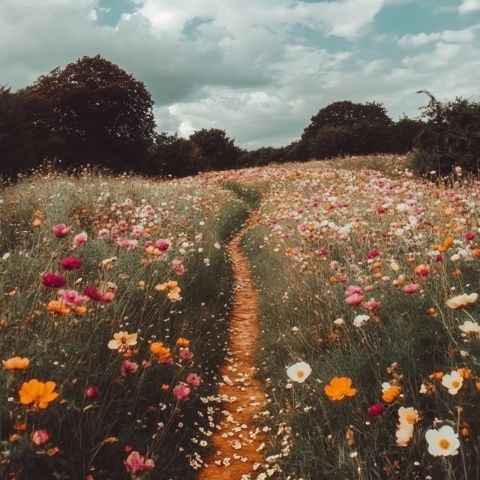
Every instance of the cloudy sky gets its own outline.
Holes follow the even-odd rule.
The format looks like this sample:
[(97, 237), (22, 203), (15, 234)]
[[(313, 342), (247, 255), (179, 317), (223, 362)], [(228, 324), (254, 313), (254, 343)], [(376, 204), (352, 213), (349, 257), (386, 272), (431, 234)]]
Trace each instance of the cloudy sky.
[(82, 56), (100, 54), (114, 62), (145, 83), (156, 103), (155, 111), (158, 129), (188, 135), (197, 128), (221, 127), (242, 146), (283, 145), (298, 138), (312, 116), (322, 107), (335, 100), (381, 101), (395, 120), (402, 114), (417, 115), (419, 106), (425, 104), (425, 97), (414, 92), (426, 88), (442, 99), (461, 95), (478, 99), (480, 80), (480, 0), (98, 0), (0, 0), (0, 83), (16, 89), (29, 84), (39, 76)]

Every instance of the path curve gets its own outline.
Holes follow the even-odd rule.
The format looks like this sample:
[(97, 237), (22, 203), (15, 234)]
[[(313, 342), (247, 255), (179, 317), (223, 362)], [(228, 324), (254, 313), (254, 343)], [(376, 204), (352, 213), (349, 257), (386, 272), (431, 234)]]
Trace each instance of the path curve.
[(218, 427), (212, 435), (213, 452), (199, 475), (199, 480), (255, 480), (260, 473), (259, 467), (263, 464), (263, 453), (267, 436), (256, 425), (260, 412), (265, 408), (266, 398), (261, 384), (255, 377), (255, 350), (259, 334), (258, 311), (258, 296), (252, 280), (249, 263), (241, 248), (241, 240), (246, 230), (258, 221), (258, 214), (254, 212), (242, 230), (229, 242), (227, 249), (232, 266), (235, 287), (234, 291), (233, 308), (230, 315), (229, 344), (226, 360), (220, 371), (219, 395), (237, 399), (223, 403), (217, 422)]

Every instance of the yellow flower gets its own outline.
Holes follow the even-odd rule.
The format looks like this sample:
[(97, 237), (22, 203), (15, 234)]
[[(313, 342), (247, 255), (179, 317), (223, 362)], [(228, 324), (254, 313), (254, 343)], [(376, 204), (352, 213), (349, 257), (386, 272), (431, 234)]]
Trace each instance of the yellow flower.
[(3, 365), (6, 370), (25, 370), (29, 365), (30, 361), (28, 358), (14, 357), (13, 357), (6, 360), (2, 360)]
[(346, 397), (351, 397), (356, 396), (357, 390), (351, 386), (353, 380), (348, 377), (333, 377), (328, 385), (325, 386), (324, 390), (326, 394), (331, 400), (336, 401), (342, 400)]
[(56, 383), (52, 381), (42, 382), (36, 379), (32, 379), (23, 383), (19, 391), (20, 402), (25, 405), (33, 404), (34, 407), (41, 409), (47, 408), (48, 404), (55, 400), (60, 395), (54, 391), (56, 387)]
[(178, 283), (179, 282), (170, 280), (170, 281), (160, 284), (159, 284), (155, 286), (155, 290), (159, 291), (163, 291), (168, 290), (168, 293), (167, 298), (168, 298), (172, 301), (177, 301), (181, 300), (180, 294), (181, 292), (180, 286), (179, 288)]
[(108, 348), (114, 350), (121, 350), (121, 351), (125, 350), (129, 347), (137, 344), (137, 340), (138, 334), (136, 333), (129, 334), (129, 333), (125, 331), (121, 331), (114, 334), (114, 338), (108, 342)]

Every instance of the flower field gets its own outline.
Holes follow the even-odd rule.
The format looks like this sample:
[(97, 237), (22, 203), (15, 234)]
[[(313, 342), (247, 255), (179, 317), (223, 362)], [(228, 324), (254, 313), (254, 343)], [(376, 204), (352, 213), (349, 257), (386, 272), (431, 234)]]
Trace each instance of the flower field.
[(0, 280), (1, 288), (0, 347), (2, 366), (0, 373), (0, 479), (106, 479), (137, 478), (149, 474), (154, 478), (190, 479), (196, 474), (207, 446), (212, 409), (220, 400), (216, 395), (216, 372), (224, 357), (231, 286), (230, 267), (224, 249), (225, 240), (249, 215), (245, 206), (234, 194), (215, 185), (201, 185), (191, 180), (156, 183), (132, 177), (106, 178), (86, 173), (79, 178), (50, 175), (34, 177), (2, 190), (0, 203)]
[[(258, 426), (266, 435), (263, 466), (238, 480), (398, 479), (480, 479), (480, 302), (480, 182), (457, 175), (451, 181), (434, 183), (415, 178), (405, 167), (405, 158), (387, 157), (361, 160), (360, 168), (339, 168), (327, 161), (208, 173), (182, 180), (155, 182), (133, 177), (110, 178), (86, 173), (78, 178), (41, 174), (3, 189), (0, 198), (0, 258), (2, 301), (0, 313), (0, 430), (0, 479), (194, 479), (212, 452), (212, 437), (218, 432), (223, 400), (217, 386), (236, 382), (218, 374), (226, 358), (234, 287), (225, 245), (255, 208), (258, 212), (242, 240), (257, 291), (261, 333), (255, 354), (258, 375), (268, 398)], [(225, 365), (234, 375), (235, 365)]]

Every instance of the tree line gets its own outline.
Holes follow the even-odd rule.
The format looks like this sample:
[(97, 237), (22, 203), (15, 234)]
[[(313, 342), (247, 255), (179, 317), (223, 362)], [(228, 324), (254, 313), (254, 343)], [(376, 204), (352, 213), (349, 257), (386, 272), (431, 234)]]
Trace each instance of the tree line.
[(273, 162), (302, 161), (340, 156), (379, 153), (405, 153), (414, 149), (417, 169), (426, 172), (433, 169), (446, 174), (456, 164), (472, 170), (478, 170), (478, 148), (480, 141), (480, 108), (478, 103), (459, 98), (452, 102), (440, 103), (427, 91), (430, 101), (418, 119), (404, 117), (397, 121), (391, 120), (382, 104), (374, 102), (356, 103), (349, 101), (334, 102), (319, 110), (298, 140), (284, 147), (264, 147), (248, 151), (237, 146), (224, 130), (212, 128), (195, 131), (189, 138), (182, 138), (175, 134), (157, 133), (153, 112), (154, 102), (145, 85), (116, 65), (100, 56), (85, 57), (40, 77), (31, 85), (14, 92), (8, 87), (0, 87), (0, 175), (13, 177), (19, 173), (28, 172), (48, 162), (67, 170), (88, 164), (115, 172), (131, 171), (146, 175), (179, 177), (206, 171), (264, 165)]

